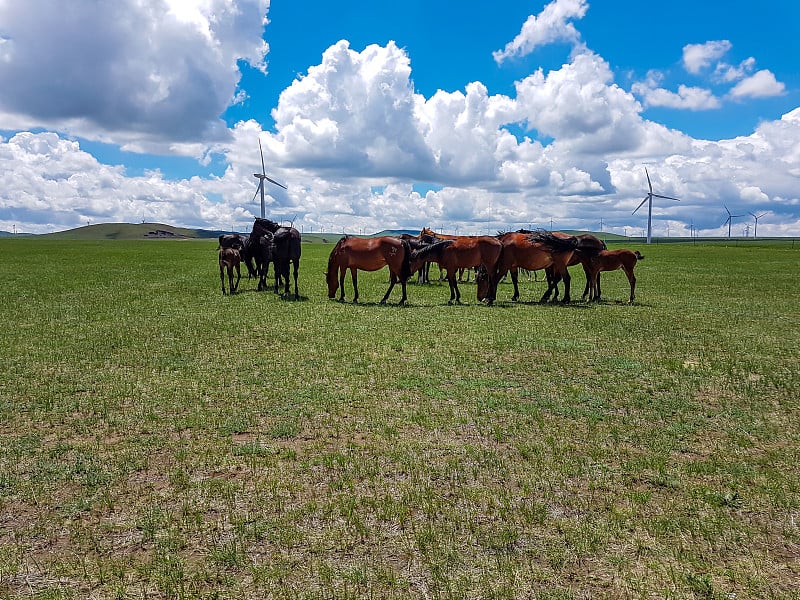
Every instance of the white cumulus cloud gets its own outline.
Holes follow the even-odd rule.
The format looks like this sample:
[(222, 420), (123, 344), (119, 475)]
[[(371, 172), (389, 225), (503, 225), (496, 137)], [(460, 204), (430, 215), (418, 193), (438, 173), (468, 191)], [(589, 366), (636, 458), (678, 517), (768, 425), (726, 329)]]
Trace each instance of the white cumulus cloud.
[(570, 21), (583, 18), (588, 10), (588, 3), (584, 0), (555, 0), (546, 6), (539, 15), (531, 15), (523, 25), (519, 34), (501, 50), (493, 53), (496, 62), (500, 63), (514, 56), (524, 56), (530, 53), (538, 47), (555, 42), (564, 42), (577, 43), (580, 39), (580, 34)]

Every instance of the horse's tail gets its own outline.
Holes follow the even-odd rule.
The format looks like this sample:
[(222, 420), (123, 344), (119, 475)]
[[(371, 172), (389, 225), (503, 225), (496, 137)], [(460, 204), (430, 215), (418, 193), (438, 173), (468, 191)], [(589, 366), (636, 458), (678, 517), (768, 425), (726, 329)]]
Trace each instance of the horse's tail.
[(564, 238), (556, 236), (551, 232), (543, 229), (539, 229), (527, 236), (529, 240), (543, 244), (552, 251), (557, 252), (562, 252), (573, 251), (578, 248), (580, 241), (577, 237), (573, 236), (565, 237)]
[(411, 243), (407, 240), (401, 240), (403, 248), (403, 259), (401, 267), (401, 271), (400, 276), (402, 281), (404, 282), (410, 278), (412, 274), (411, 267), (411, 253), (412, 255)]
[(637, 261), (642, 260), (645, 258), (637, 249), (634, 253), (637, 259)]

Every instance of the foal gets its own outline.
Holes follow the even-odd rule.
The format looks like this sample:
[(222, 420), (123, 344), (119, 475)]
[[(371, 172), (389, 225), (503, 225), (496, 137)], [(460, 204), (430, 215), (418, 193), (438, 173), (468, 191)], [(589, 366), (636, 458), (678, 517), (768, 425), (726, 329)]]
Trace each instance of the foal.
[(624, 269), (630, 284), (630, 298), (629, 303), (633, 305), (636, 280), (634, 273), (634, 269), (638, 261), (645, 259), (638, 250), (632, 251), (624, 249), (605, 250), (592, 257), (588, 262), (587, 272), (587, 277), (589, 281), (588, 288), (584, 293), (585, 299), (588, 291), (590, 300), (601, 301), (601, 293), (598, 274), (602, 271), (613, 271), (619, 269)]
[[(232, 294), (236, 292), (241, 277), (240, 272), (240, 268), (241, 256), (239, 250), (235, 248), (224, 247), (219, 249), (219, 266), (222, 291), (224, 296), (226, 292), (225, 287), (225, 272), (227, 271), (229, 282), (229, 293)], [(234, 269), (236, 273), (236, 280), (235, 285), (233, 277)]]

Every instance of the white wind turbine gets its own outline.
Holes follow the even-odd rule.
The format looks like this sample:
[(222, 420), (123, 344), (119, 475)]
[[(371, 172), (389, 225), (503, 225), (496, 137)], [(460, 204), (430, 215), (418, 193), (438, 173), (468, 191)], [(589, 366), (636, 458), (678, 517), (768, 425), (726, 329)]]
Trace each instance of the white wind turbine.
[(652, 234), (651, 224), (652, 220), (652, 201), (654, 197), (679, 201), (679, 199), (654, 193), (648, 171), (645, 166), (645, 170), (649, 188), (647, 195), (640, 204), (633, 212), (634, 215), (647, 201), (648, 205), (648, 216), (647, 239), (647, 244), (651, 244)]
[(272, 179), (266, 175), (265, 170), (264, 160), (262, 146), (259, 138), (259, 148), (261, 157), (262, 171), (261, 173), (254, 173), (253, 176), (259, 179), (259, 185), (253, 197), (253, 201), (260, 191), (261, 201), (260, 206), (261, 210), (260, 214), (261, 218), (265, 218), (265, 199), (264, 182), (265, 180), (282, 188), (287, 190), (286, 186)]
[(739, 218), (745, 215), (732, 215), (726, 205), (723, 205), (728, 215), (728, 216), (723, 225), (728, 225), (728, 239), (732, 238), (731, 237), (731, 232), (732, 222), (733, 218)]
[(753, 216), (755, 221), (754, 235), (754, 239), (757, 238), (757, 230), (758, 220), (762, 217), (766, 215), (768, 213), (763, 213), (759, 215), (753, 214), (755, 213), (750, 212), (749, 214)]

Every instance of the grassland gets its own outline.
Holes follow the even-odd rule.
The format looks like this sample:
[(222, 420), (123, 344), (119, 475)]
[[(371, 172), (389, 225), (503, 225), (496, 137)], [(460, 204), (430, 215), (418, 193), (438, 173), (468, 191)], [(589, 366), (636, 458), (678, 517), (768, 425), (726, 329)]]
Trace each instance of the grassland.
[[(386, 273), (360, 274), (361, 305), (328, 301), (323, 274), (330, 244), (305, 245), (300, 281), (304, 301), (284, 301), (244, 280), (240, 295), (220, 294), (214, 241), (98, 241), (0, 240), (2, 291), (0, 369), (0, 597), (69, 598), (771, 598), (796, 597), (800, 584), (800, 300), (796, 250), (788, 245), (644, 246), (635, 306), (624, 305), (628, 284), (621, 272), (604, 276), (605, 304), (536, 305), (542, 283), (523, 284), (523, 304), (510, 304), (510, 284), (500, 284), (498, 307), (476, 304), (473, 285), (464, 284), (462, 306), (448, 306), (446, 285), (409, 286), (410, 306), (376, 306), (385, 289)], [(583, 275), (573, 272), (580, 293)]]

